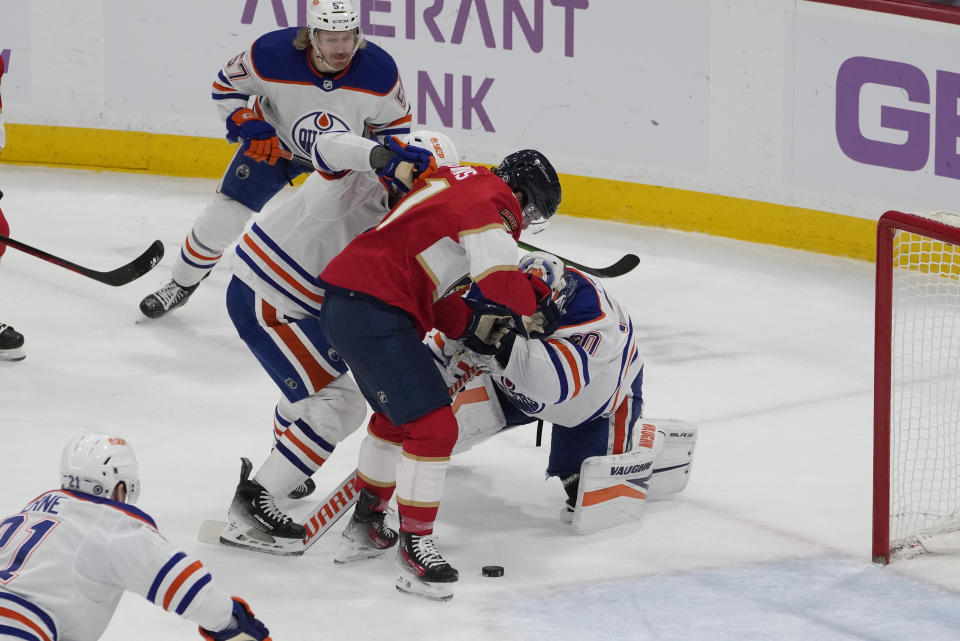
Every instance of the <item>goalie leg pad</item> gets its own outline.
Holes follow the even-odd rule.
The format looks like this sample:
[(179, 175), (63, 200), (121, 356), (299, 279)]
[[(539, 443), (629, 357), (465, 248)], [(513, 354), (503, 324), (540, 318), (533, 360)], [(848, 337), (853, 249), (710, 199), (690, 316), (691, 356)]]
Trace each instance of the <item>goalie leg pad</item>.
[(499, 401), (490, 374), (484, 373), (471, 380), (454, 398), (452, 407), (458, 424), (458, 439), (454, 449), (454, 454), (464, 452), (503, 429), (506, 423), (504, 413)]
[(651, 449), (643, 448), (628, 453), (613, 455), (588, 457), (581, 465), (578, 494), (571, 525), (576, 533), (585, 533), (608, 528), (636, 521), (643, 514), (655, 456)]
[(696, 425), (673, 419), (657, 419), (643, 422), (656, 425), (658, 433), (658, 446), (661, 441), (663, 446), (658, 449), (648, 493), (649, 498), (657, 498), (678, 493), (684, 490), (689, 480), (698, 432)]

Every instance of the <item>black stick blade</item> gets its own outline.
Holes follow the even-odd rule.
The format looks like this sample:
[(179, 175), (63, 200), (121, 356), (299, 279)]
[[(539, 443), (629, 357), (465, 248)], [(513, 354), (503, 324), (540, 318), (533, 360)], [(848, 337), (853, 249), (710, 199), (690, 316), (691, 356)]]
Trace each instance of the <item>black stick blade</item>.
[(113, 286), (121, 286), (129, 283), (137, 279), (151, 270), (157, 265), (164, 255), (164, 245), (160, 240), (156, 240), (139, 256), (129, 263), (109, 272), (91, 272), (96, 275), (85, 274), (98, 281)]

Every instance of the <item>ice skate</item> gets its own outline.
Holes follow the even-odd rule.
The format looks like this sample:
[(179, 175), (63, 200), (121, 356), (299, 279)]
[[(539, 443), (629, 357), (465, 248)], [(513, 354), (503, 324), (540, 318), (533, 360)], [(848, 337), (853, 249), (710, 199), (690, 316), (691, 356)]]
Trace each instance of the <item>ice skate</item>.
[(384, 524), (386, 512), (373, 510), (380, 502), (380, 498), (365, 487), (361, 492), (355, 509), (347, 526), (342, 533), (343, 543), (334, 558), (334, 563), (341, 564), (360, 559), (378, 557), (396, 544), (398, 537), (397, 532)]
[(579, 488), (580, 474), (575, 474), (567, 476), (560, 477), (560, 479), (567, 497), (559, 513), (559, 518), (562, 523), (567, 524), (572, 524), (574, 517)]
[(429, 535), (416, 535), (408, 532), (400, 531), (397, 563), (399, 569), (395, 586), (400, 591), (434, 600), (447, 601), (453, 597), (453, 591), (446, 585), (457, 581), (459, 577), (458, 571), (449, 564), (440, 554), (436, 547), (433, 537)]
[(307, 479), (287, 494), (288, 498), (298, 500), (306, 497), (312, 494), (316, 490), (316, 485), (312, 478), (307, 478)]
[(19, 361), (25, 359), (25, 352), (23, 348), (24, 342), (24, 337), (11, 326), (0, 322), (0, 361)]
[(171, 279), (155, 292), (145, 297), (140, 303), (140, 310), (147, 317), (152, 319), (161, 317), (170, 311), (185, 304), (200, 283), (185, 287), (180, 285)]
[(306, 529), (284, 513), (277, 507), (273, 496), (257, 482), (249, 479), (253, 464), (246, 458), (241, 458), (241, 478), (227, 516), (227, 523), (220, 535), (220, 543), (280, 555), (293, 555), (302, 554), (303, 550), (302, 540), (306, 537)]

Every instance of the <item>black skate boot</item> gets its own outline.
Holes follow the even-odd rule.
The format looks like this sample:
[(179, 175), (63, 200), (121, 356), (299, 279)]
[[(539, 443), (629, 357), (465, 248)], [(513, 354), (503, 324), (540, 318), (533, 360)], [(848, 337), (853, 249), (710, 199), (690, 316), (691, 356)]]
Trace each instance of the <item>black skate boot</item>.
[(399, 591), (436, 600), (446, 601), (452, 598), (454, 592), (445, 585), (458, 581), (459, 576), (458, 571), (454, 568), (441, 556), (431, 535), (418, 535), (400, 530), (399, 534), (398, 561), (399, 571), (395, 585)]
[(398, 533), (384, 524), (386, 511), (376, 509), (381, 506), (381, 499), (365, 487), (360, 494), (350, 521), (342, 534), (344, 541), (334, 559), (334, 563), (341, 564), (360, 559), (379, 556), (395, 545), (398, 539)]
[(561, 522), (568, 524), (572, 523), (579, 491), (579, 486), (580, 474), (574, 474), (567, 476), (562, 476), (560, 479), (563, 485), (567, 498), (562, 507), (560, 513), (560, 518)]
[[(306, 530), (304, 526), (294, 522), (291, 518), (278, 509), (273, 496), (257, 482), (249, 479), (253, 464), (246, 458), (241, 458), (241, 477), (228, 513), (228, 521), (220, 542), (246, 547), (257, 549), (257, 540), (266, 543), (284, 543), (276, 539), (291, 539), (299, 541), (306, 537)], [(281, 553), (271, 549), (262, 551)]]
[(25, 353), (23, 348), (24, 342), (24, 337), (11, 326), (0, 322), (0, 361), (19, 361), (25, 359)]
[(316, 490), (316, 485), (312, 478), (307, 478), (307, 479), (287, 494), (288, 498), (296, 500), (304, 498), (312, 494)]
[(139, 306), (142, 313), (152, 319), (161, 317), (170, 311), (185, 304), (200, 283), (185, 287), (180, 285), (171, 279), (158, 290), (142, 299)]

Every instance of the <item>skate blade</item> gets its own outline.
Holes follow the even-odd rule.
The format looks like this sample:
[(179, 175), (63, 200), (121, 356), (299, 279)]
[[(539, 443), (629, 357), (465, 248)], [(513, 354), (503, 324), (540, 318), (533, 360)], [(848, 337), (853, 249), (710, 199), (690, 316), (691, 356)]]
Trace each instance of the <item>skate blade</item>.
[(26, 356), (24, 348), (12, 348), (10, 349), (0, 350), (0, 362), (16, 362), (24, 360)]
[(453, 597), (453, 591), (448, 586), (449, 584), (434, 583), (426, 582), (410, 573), (400, 569), (398, 573), (395, 584), (396, 589), (401, 592), (428, 599), (438, 601), (450, 601)]
[(392, 548), (375, 548), (358, 544), (345, 540), (335, 555), (333, 560), (333, 564), (340, 565), (359, 560), (379, 557)]
[(227, 523), (220, 521), (204, 521), (201, 526), (198, 538), (201, 542), (224, 545), (264, 553), (282, 556), (299, 556), (304, 553), (305, 549), (302, 539), (286, 539), (275, 537), (241, 523)]

